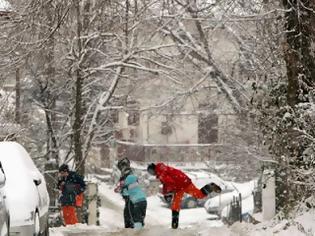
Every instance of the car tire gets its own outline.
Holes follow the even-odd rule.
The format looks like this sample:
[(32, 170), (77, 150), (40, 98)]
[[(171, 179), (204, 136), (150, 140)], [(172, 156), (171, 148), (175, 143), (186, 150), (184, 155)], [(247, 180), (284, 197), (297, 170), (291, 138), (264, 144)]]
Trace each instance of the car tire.
[(185, 204), (186, 208), (188, 208), (188, 209), (197, 207), (197, 203), (195, 199), (194, 199), (191, 198), (187, 200)]
[(40, 221), (39, 214), (36, 210), (36, 212), (34, 220), (34, 236), (40, 236)]
[(49, 236), (49, 226), (48, 222), (47, 222), (45, 230), (41, 235), (42, 236)]
[(0, 236), (8, 236), (7, 233), (7, 223), (3, 224), (3, 225), (0, 231)]
[(10, 236), (10, 219), (8, 219), (7, 224), (7, 236)]
[(3, 226), (0, 233), (0, 236), (9, 236), (10, 234), (9, 235), (10, 227), (9, 219)]

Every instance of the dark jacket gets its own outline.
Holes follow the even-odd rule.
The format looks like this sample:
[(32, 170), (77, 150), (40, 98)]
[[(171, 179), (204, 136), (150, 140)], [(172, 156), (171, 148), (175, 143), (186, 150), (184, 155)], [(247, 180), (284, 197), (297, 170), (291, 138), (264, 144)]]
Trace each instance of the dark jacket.
[(76, 173), (77, 172), (70, 171), (68, 176), (63, 178), (59, 179), (58, 184), (58, 189), (62, 191), (61, 192), (60, 202), (62, 206), (74, 206), (76, 202), (76, 196), (81, 193), (85, 191), (86, 186), (83, 177)]

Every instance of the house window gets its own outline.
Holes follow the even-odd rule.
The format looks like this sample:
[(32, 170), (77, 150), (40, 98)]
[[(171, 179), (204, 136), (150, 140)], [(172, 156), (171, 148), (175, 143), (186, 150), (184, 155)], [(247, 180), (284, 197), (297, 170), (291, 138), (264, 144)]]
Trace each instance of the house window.
[(172, 134), (172, 127), (170, 126), (168, 121), (163, 121), (161, 124), (161, 134), (165, 135), (169, 135)]
[(200, 114), (198, 119), (198, 139), (199, 143), (204, 143), (202, 144), (209, 143), (217, 143), (218, 141), (218, 115), (216, 114)]
[(117, 110), (113, 110), (112, 112), (111, 110), (109, 116), (110, 114), (110, 121), (115, 124), (118, 123), (119, 118), (118, 111)]
[(128, 118), (128, 125), (136, 126), (139, 125), (140, 121), (140, 115), (139, 111), (131, 111), (130, 113), (129, 111)]

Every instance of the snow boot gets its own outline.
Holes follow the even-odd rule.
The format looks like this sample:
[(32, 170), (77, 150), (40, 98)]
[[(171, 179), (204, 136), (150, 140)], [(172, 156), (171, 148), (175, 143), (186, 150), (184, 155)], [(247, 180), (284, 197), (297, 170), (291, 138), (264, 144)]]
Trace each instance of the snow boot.
[(206, 185), (200, 189), (203, 194), (207, 196), (209, 194), (212, 192), (210, 184), (208, 184)]
[(217, 185), (213, 183), (211, 183), (206, 185), (200, 189), (203, 194), (207, 196), (208, 195), (212, 192), (215, 191), (213, 192), (220, 193), (222, 191), (220, 187)]
[(177, 229), (178, 228), (179, 218), (179, 212), (173, 210), (172, 213), (172, 227), (173, 229)]
[(134, 225), (134, 229), (137, 229), (138, 230), (143, 228), (143, 224), (140, 222), (135, 222)]

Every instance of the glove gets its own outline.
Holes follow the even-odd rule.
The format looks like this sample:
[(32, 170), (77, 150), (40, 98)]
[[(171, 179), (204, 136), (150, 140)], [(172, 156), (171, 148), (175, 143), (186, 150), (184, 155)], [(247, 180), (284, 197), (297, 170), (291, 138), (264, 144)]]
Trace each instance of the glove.
[(115, 193), (120, 193), (121, 191), (121, 186), (116, 186), (114, 190)]
[(171, 225), (173, 229), (177, 229), (178, 228), (179, 220), (179, 212), (173, 210), (172, 213), (172, 225)]
[(171, 193), (167, 193), (169, 194), (165, 194), (164, 197), (164, 198), (167, 203), (171, 203), (172, 202), (173, 194)]
[(121, 192), (124, 185), (124, 181), (120, 180), (117, 184), (114, 190), (114, 192), (119, 193)]

